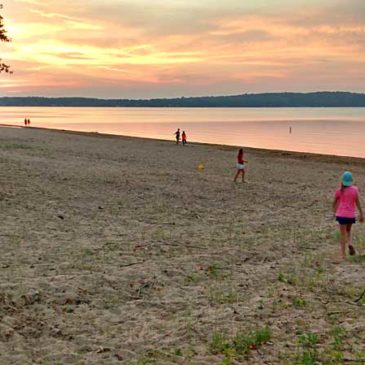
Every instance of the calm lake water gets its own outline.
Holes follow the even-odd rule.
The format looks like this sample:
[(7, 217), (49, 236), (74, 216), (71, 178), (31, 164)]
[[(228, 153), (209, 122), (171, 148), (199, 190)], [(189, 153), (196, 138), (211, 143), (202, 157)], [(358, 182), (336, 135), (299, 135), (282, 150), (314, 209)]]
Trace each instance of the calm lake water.
[(0, 123), (17, 125), (21, 126), (25, 117), (31, 118), (31, 126), (80, 131), (84, 131), (173, 140), (175, 131), (178, 127), (186, 132), (189, 141), (274, 149), (350, 156), (365, 157), (365, 108), (70, 108), (48, 107), (0, 107)]

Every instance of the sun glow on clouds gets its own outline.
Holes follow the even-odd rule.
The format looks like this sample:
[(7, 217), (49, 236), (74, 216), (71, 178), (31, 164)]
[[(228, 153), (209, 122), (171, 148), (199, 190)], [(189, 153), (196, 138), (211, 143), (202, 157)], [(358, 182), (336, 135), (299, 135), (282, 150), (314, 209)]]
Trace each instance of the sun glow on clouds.
[(3, 13), (8, 31), (14, 42), (2, 45), (1, 57), (12, 64), (15, 74), (2, 77), (0, 88), (4, 95), (72, 95), (107, 97), (139, 97), (218, 94), (291, 90), (302, 91), (324, 89), (364, 91), (365, 71), (365, 7), (361, 0), (306, 1), (300, 0), (295, 4), (286, 0), (268, 1), (206, 0), (199, 3), (192, 0), (151, 1), (141, 0), (52, 0), (14, 0), (4, 3)]

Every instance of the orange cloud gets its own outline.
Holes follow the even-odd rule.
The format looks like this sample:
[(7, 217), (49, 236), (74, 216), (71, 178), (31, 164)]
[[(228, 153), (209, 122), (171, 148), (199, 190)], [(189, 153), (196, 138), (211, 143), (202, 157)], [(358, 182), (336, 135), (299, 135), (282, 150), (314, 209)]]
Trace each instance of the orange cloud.
[[(143, 0), (81, 0), (77, 2), (69, 0), (47, 2), (35, 0), (14, 0), (3, 9), (6, 26), (14, 42), (2, 45), (2, 58), (13, 64), (14, 74), (3, 79), (1, 89), (3, 94), (11, 93), (39, 95), (84, 95), (104, 97), (145, 97), (155, 91), (155, 96), (198, 95), (265, 91), (335, 89), (364, 91), (365, 70), (361, 67), (365, 60), (365, 16), (364, 7), (360, 0), (348, 0), (348, 6), (345, 10), (341, 1), (323, 1), (323, 5), (311, 0), (299, 0), (300, 9), (287, 0), (265, 1), (266, 7), (260, 6), (260, 2), (231, 0), (224, 1), (208, 0), (203, 4), (189, 0), (151, 1)], [(340, 9), (343, 13), (342, 20), (337, 16)]]

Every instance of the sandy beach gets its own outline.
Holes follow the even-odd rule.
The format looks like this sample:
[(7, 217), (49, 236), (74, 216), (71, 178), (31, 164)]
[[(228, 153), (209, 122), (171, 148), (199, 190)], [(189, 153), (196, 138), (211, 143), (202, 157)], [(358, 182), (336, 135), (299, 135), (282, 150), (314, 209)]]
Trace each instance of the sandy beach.
[[(358, 255), (339, 264), (334, 260), (339, 250), (337, 226), (332, 218), (331, 203), (342, 172), (346, 169), (352, 170), (365, 208), (365, 160), (298, 153), (244, 149), (248, 161), (247, 184), (233, 182), (237, 149), (232, 147), (192, 144), (175, 146), (174, 142), (26, 128), (0, 127), (0, 224), (0, 365), (52, 364), (105, 365), (187, 364), (191, 365), (250, 364), (316, 364), (305, 360), (310, 357), (321, 364), (365, 364), (365, 298), (355, 302), (365, 288), (365, 225), (355, 224), (354, 242)], [(197, 165), (204, 163), (204, 170), (198, 172)]]

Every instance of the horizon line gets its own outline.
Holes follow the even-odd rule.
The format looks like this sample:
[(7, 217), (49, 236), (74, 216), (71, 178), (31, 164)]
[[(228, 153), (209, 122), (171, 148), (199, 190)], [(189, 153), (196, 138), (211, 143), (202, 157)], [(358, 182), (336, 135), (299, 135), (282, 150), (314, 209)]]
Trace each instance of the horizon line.
[(361, 92), (351, 91), (344, 91), (340, 90), (334, 91), (325, 90), (321, 91), (312, 91), (302, 92), (292, 91), (270, 92), (257, 92), (237, 94), (229, 94), (211, 95), (189, 96), (184, 96), (186, 95), (171, 97), (163, 97), (141, 98), (130, 98), (126, 97), (122, 98), (98, 97), (80, 96), (42, 96), (38, 95), (18, 96), (0, 96), (0, 98), (32, 98), (55, 99), (71, 99), (75, 98), (80, 99), (111, 100), (144, 100), (142, 101), (165, 99), (169, 100), (178, 99), (204, 98), (234, 97), (238, 96), (251, 95), (258, 95), (293, 94), (299, 94), (303, 95), (316, 94), (328, 94), (326, 93), (335, 94), (346, 94), (365, 95), (365, 91)]

